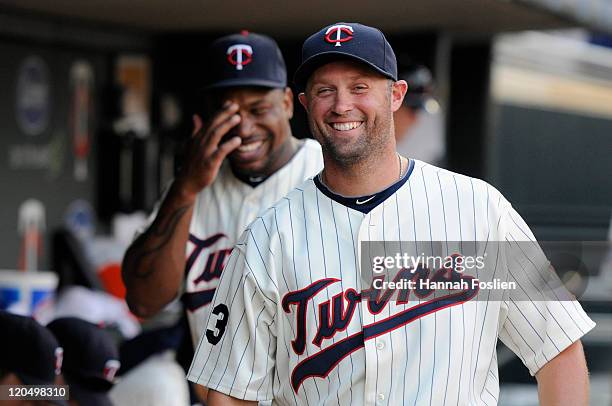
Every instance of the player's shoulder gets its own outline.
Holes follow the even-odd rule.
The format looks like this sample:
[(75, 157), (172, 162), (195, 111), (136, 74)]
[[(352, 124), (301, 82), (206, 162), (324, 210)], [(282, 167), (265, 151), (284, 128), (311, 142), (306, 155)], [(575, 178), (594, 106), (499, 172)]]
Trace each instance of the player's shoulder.
[(300, 154), (302, 154), (303, 160), (311, 165), (318, 166), (322, 167), (323, 161), (321, 145), (315, 140), (308, 138), (301, 140)]
[(464, 197), (474, 199), (485, 199), (491, 202), (501, 205), (506, 205), (507, 201), (501, 192), (494, 186), (485, 180), (456, 172), (427, 163), (419, 160), (413, 159), (414, 163), (414, 167), (412, 176), (422, 176), (425, 182), (433, 183), (437, 183), (438, 187), (446, 190), (450, 190), (455, 193), (461, 198)]
[(480, 187), (493, 188), (489, 183), (481, 179), (473, 177), (430, 164), (421, 160), (413, 159), (414, 165), (411, 176), (417, 177), (422, 176), (425, 182), (438, 182), (438, 180), (442, 182), (449, 182), (456, 183), (459, 185), (470, 184), (474, 184)]
[(290, 180), (291, 186), (294, 186), (296, 181), (302, 181), (302, 180), (312, 176), (321, 170), (323, 166), (323, 160), (321, 147), (319, 143), (312, 139), (303, 139), (298, 141), (298, 149), (294, 155), (284, 167), (279, 170), (277, 175)]
[[(291, 217), (296, 215), (301, 214), (303, 200), (305, 195), (307, 196), (313, 194), (316, 187), (312, 177), (309, 177), (297, 185), (284, 196), (279, 199), (271, 206), (261, 213), (258, 219), (260, 223), (268, 223), (272, 221), (278, 222), (283, 221), (291, 221)], [(258, 222), (257, 220), (250, 225), (255, 226)], [(300, 213), (296, 213), (299, 209)]]
[(311, 177), (303, 182), (256, 217), (247, 227), (244, 232), (238, 240), (236, 246), (240, 251), (248, 252), (250, 248), (256, 247), (259, 256), (262, 252), (271, 253), (276, 252), (282, 245), (281, 240), (286, 233), (291, 233), (295, 225), (304, 220), (304, 191), (311, 192), (310, 188), (316, 188)]
[(307, 138), (303, 139), (303, 147), (306, 152), (310, 154), (317, 154), (317, 153), (322, 155), (322, 151), (321, 146), (316, 140), (310, 138)]

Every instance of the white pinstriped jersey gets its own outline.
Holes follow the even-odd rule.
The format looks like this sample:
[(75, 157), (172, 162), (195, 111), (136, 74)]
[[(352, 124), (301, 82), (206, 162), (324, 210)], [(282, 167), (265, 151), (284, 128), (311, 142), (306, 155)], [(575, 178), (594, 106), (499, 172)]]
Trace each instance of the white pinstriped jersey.
[[(241, 237), (229, 260), (214, 297), (206, 332), (201, 339), (188, 375), (189, 380), (237, 398), (252, 400), (269, 400), (278, 405), (375, 405), (496, 405), (499, 393), (496, 343), (499, 338), (517, 354), (532, 374), (595, 326), (576, 301), (543, 301), (539, 296), (517, 302), (506, 296), (501, 300), (468, 300), (437, 307), (436, 300), (411, 296), (408, 302), (361, 300), (359, 249), (361, 241), (536, 241), (527, 225), (497, 190), (485, 182), (412, 160), (409, 173), (397, 185), (397, 190), (367, 213), (355, 210), (330, 197), (315, 180), (307, 180), (255, 220)], [(527, 262), (496, 255), (495, 266), (507, 274), (531, 271)]]
[(185, 305), (194, 344), (198, 342), (208, 316), (207, 312), (223, 268), (236, 241), (247, 226), (259, 214), (307, 178), (314, 176), (322, 168), (323, 164), (320, 145), (312, 139), (306, 139), (289, 162), (255, 188), (241, 181), (234, 176), (227, 161), (223, 163), (218, 175), (214, 182), (197, 195), (189, 231), (189, 239), (186, 249), (185, 292), (182, 296), (182, 300)]

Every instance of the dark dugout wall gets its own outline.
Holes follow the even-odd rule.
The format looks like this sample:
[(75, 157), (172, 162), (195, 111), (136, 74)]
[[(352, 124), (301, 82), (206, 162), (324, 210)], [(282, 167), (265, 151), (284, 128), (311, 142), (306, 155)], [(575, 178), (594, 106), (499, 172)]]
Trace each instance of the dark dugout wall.
[[(0, 105), (0, 183), (3, 189), (0, 216), (0, 269), (16, 269), (19, 265), (25, 224), (36, 223), (40, 230), (40, 253), (37, 263), (38, 269), (50, 269), (50, 235), (63, 223), (68, 208), (74, 201), (81, 201), (95, 210), (92, 218), (78, 217), (73, 221), (95, 221), (96, 214), (104, 210), (105, 199), (98, 199), (105, 191), (99, 189), (100, 184), (112, 182), (111, 170), (114, 160), (112, 154), (101, 155), (98, 141), (99, 129), (105, 121), (104, 93), (113, 81), (114, 56), (121, 52), (141, 52), (147, 49), (147, 39), (144, 35), (110, 27), (103, 27), (44, 16), (0, 10)], [(20, 215), (20, 207), (28, 199), (37, 199), (34, 215)], [(87, 86), (75, 78), (83, 76), (83, 70), (87, 71)], [(44, 219), (37, 215), (41, 204), (44, 211)]]
[[(95, 192), (96, 156), (92, 143), (96, 140), (91, 137), (82, 148), (89, 149), (89, 153), (78, 158), (71, 127), (71, 107), (72, 98), (70, 72), (76, 61), (87, 62), (93, 71), (94, 93), (99, 85), (105, 82), (105, 57), (92, 52), (72, 50), (33, 43), (21, 42), (0, 39), (0, 52), (2, 59), (0, 66), (0, 147), (3, 156), (0, 160), (0, 183), (3, 189), (2, 208), (0, 215), (0, 268), (14, 269), (18, 266), (24, 222), (39, 221), (42, 229), (42, 251), (38, 267), (46, 270), (48, 254), (47, 240), (44, 230), (50, 231), (62, 223), (65, 211), (70, 204), (78, 198), (93, 204)], [(45, 214), (44, 219), (28, 219), (19, 214), (20, 205), (28, 199), (36, 199), (42, 203)], [(87, 176), (75, 175), (75, 165), (86, 165)]]

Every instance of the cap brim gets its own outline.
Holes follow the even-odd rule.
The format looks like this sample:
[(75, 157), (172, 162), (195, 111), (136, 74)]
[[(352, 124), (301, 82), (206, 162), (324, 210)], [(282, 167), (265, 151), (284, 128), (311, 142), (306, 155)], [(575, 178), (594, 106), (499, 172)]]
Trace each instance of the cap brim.
[(323, 65), (338, 60), (347, 59), (361, 62), (382, 75), (393, 80), (397, 80), (397, 78), (368, 61), (358, 56), (340, 51), (329, 51), (314, 55), (303, 62), (298, 68), (294, 76), (294, 82), (299, 91), (304, 91), (308, 79), (314, 71)]
[(80, 405), (103, 406), (113, 406), (112, 402), (108, 396), (108, 392), (96, 391), (87, 390), (80, 386), (72, 383), (70, 386), (70, 396), (76, 400)]
[(235, 87), (246, 87), (251, 86), (271, 88), (284, 88), (288, 85), (286, 83), (271, 81), (255, 79), (245, 78), (236, 78), (234, 79), (228, 79), (217, 82), (204, 86), (201, 90), (209, 90), (226, 88)]

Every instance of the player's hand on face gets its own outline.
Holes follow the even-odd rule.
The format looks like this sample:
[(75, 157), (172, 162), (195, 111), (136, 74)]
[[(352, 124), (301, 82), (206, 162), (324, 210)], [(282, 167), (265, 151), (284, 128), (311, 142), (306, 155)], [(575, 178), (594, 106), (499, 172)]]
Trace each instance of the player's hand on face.
[(209, 123), (205, 126), (198, 115), (193, 115), (194, 128), (191, 138), (187, 145), (184, 161), (177, 178), (185, 192), (195, 194), (212, 183), (215, 179), (224, 158), (232, 151), (240, 146), (241, 138), (236, 136), (227, 139), (223, 139), (232, 128), (239, 124), (238, 105), (227, 101), (221, 110), (213, 116)]

